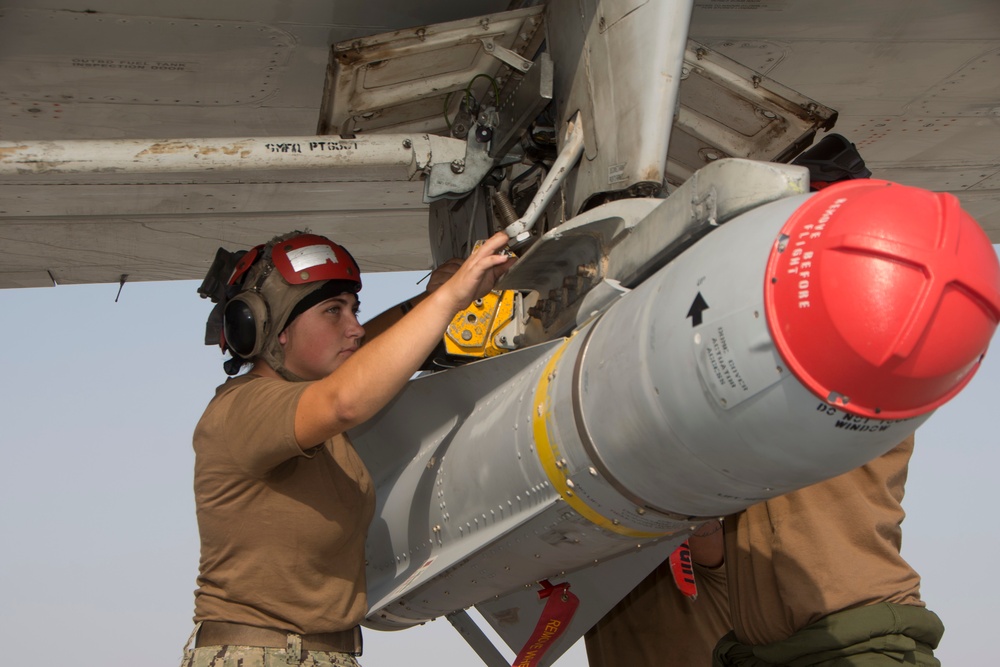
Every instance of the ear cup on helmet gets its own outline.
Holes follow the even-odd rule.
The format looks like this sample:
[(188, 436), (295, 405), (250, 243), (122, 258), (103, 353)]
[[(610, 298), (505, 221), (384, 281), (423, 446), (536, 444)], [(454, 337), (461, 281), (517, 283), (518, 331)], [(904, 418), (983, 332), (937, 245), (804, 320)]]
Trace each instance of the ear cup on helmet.
[(259, 354), (264, 346), (265, 330), (268, 320), (268, 308), (263, 298), (257, 292), (243, 292), (226, 303), (223, 315), (223, 328), (226, 344), (235, 354), (245, 359), (251, 359)]

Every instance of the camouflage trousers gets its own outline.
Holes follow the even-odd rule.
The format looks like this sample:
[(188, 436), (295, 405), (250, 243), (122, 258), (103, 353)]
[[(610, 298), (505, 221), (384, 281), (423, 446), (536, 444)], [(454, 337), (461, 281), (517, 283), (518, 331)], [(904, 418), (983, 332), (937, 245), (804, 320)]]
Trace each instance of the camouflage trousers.
[(360, 667), (355, 657), (348, 653), (301, 650), (301, 647), (291, 646), (287, 648), (270, 648), (232, 645), (190, 648), (200, 625), (195, 628), (185, 648), (180, 667)]

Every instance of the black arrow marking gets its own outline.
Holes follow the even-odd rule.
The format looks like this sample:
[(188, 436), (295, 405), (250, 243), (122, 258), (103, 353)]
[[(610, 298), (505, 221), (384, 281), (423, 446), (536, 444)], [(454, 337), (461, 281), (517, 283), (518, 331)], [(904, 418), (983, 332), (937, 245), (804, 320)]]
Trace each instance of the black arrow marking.
[(687, 317), (692, 319), (692, 326), (696, 327), (702, 324), (702, 315), (703, 311), (708, 309), (709, 307), (700, 292), (696, 296), (686, 316)]

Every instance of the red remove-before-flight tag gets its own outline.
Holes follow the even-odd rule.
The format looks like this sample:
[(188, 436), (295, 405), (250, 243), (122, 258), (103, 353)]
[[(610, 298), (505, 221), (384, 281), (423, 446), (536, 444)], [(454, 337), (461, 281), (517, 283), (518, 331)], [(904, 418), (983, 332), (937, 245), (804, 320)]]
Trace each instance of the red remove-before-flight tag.
[(537, 625), (531, 636), (512, 663), (512, 667), (535, 667), (548, 649), (561, 635), (569, 624), (579, 605), (579, 599), (569, 589), (569, 583), (553, 585), (546, 580), (539, 582), (542, 588), (538, 593), (540, 599), (548, 598)]
[(689, 544), (685, 540), (669, 557), (670, 570), (676, 586), (685, 596), (693, 600), (697, 599), (697, 589)]

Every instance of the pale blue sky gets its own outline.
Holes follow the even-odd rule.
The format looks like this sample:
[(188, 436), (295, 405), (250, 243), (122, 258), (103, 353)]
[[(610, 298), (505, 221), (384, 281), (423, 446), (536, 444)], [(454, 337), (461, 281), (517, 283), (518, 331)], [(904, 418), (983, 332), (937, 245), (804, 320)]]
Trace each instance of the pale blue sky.
[[(57, 656), (80, 667), (176, 666), (189, 633), (199, 546), (191, 488), (191, 431), (216, 386), (224, 380), (219, 350), (202, 345), (204, 323), (211, 304), (196, 297), (196, 281), (126, 284), (118, 303), (113, 302), (119, 285), (64, 286), (53, 289), (1, 290), (3, 370), (0, 386), (4, 462), (0, 470), (0, 642), (23, 656)], [(993, 351), (969, 386), (919, 430), (905, 498), (904, 555), (923, 576), (923, 595), (948, 628), (939, 655), (945, 665), (977, 664), (991, 654), (995, 600), (1000, 597), (1000, 585), (985, 566), (1000, 552), (1000, 535), (994, 518), (1000, 445), (992, 419), (1000, 396), (1000, 353)], [(443, 618), (417, 629), (396, 633), (367, 632), (364, 667), (471, 665), (482, 664)], [(414, 284), (420, 273), (365, 275), (362, 319), (423, 288)], [(558, 667), (584, 667), (585, 655), (579, 644), (556, 663)]]

